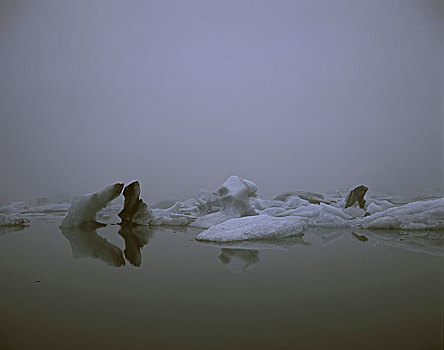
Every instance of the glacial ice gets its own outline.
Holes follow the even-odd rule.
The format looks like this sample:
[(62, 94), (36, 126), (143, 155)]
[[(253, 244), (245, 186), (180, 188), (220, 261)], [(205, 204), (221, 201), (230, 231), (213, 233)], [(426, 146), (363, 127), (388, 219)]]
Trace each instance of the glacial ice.
[(124, 206), (118, 215), (122, 220), (121, 224), (124, 225), (130, 224), (137, 225), (149, 225), (153, 217), (152, 213), (149, 209), (146, 203), (144, 203), (142, 199), (139, 198), (140, 194), (140, 185), (138, 181), (135, 181), (130, 184), (126, 186), (123, 192), (124, 198)]
[(419, 230), (444, 229), (444, 198), (430, 200), (413, 202), (397, 207), (390, 208), (385, 210), (363, 218), (356, 219), (355, 225), (367, 229), (390, 229)]
[(269, 239), (291, 236), (300, 234), (306, 226), (299, 218), (289, 217), (283, 217), (281, 218), (263, 215), (254, 216), (231, 219), (216, 225), (200, 233), (195, 240), (209, 241), (226, 242), (242, 240)]
[(33, 204), (28, 203), (23, 201), (21, 202), (13, 202), (6, 206), (0, 207), (0, 213), (3, 214), (18, 216), (24, 218), (42, 217), (55, 216), (55, 217), (63, 215), (67, 213), (71, 204), (66, 202), (60, 203), (55, 203)]
[(100, 225), (96, 220), (96, 216), (99, 211), (107, 206), (107, 204), (121, 194), (124, 185), (120, 183), (116, 183), (107, 187), (100, 192), (92, 194), (85, 195), (74, 199), (67, 215), (61, 223), (61, 227), (65, 227), (94, 226)]
[(159, 226), (163, 225), (188, 226), (208, 229), (196, 237), (201, 240), (227, 243), (289, 236), (301, 233), (306, 228), (311, 230), (315, 228), (339, 229), (348, 228), (353, 230), (400, 229), (405, 231), (420, 230), (444, 230), (444, 198), (431, 198), (409, 202), (404, 198), (380, 195), (368, 197), (364, 200), (366, 186), (360, 186), (349, 192), (347, 198), (340, 194), (327, 196), (319, 193), (298, 191), (285, 193), (272, 199), (257, 198), (257, 187), (252, 181), (231, 175), (216, 192), (202, 190), (194, 197), (159, 207), (150, 208), (140, 198), (140, 184), (136, 181), (126, 187), (124, 193), (125, 199), (122, 211), (122, 201), (111, 201), (121, 193), (124, 184), (111, 185), (99, 192), (74, 199), (70, 209), (67, 203), (53, 203), (43, 202), (37, 205), (21, 202), (16, 202), (0, 208), (0, 225), (15, 223), (25, 223), (24, 219), (34, 217), (59, 216), (69, 210), (68, 214), (62, 222), (61, 227), (94, 226), (100, 225), (95, 220), (116, 223), (118, 212), (123, 224)]
[(250, 203), (250, 197), (256, 197), (257, 187), (253, 182), (246, 179), (243, 179), (237, 176), (230, 176), (218, 190), (217, 193), (220, 199), (220, 203), (221, 207), (220, 211), (202, 216), (196, 219), (191, 225), (192, 226), (202, 228), (208, 228), (232, 218), (237, 218), (247, 216), (258, 215), (254, 208)]

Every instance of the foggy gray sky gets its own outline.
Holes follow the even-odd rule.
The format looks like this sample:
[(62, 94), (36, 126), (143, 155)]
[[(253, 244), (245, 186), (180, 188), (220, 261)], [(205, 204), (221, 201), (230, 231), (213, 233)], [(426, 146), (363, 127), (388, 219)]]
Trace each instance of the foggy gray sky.
[(444, 1), (412, 0), (234, 1), (34, 1), (0, 0), (0, 202), (23, 200), (64, 192), (75, 194), (96, 191), (113, 182), (140, 179), (143, 199), (154, 200), (194, 195), (201, 188), (215, 190), (229, 175), (236, 174), (256, 182), (261, 196), (273, 195), (286, 190), (326, 190), (362, 184), (399, 193), (414, 192), (427, 188), (443, 186), (444, 28)]

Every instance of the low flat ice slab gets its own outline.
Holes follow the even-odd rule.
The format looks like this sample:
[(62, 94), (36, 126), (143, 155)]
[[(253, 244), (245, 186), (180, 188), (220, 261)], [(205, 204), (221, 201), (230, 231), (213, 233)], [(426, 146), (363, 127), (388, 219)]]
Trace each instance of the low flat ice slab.
[(356, 219), (356, 225), (363, 228), (370, 229), (390, 229), (419, 230), (444, 229), (444, 198), (430, 200), (413, 202), (398, 207), (390, 208), (361, 219)]
[(221, 242), (225, 242), (245, 240), (269, 239), (292, 236), (302, 233), (306, 226), (305, 222), (299, 218), (293, 217), (275, 217), (263, 215), (253, 216), (231, 219), (212, 227), (201, 233), (196, 237), (196, 240)]

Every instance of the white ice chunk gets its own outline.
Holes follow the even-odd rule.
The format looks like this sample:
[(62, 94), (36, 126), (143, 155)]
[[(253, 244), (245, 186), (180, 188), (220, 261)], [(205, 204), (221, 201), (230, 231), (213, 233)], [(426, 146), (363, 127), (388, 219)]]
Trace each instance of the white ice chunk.
[(392, 229), (397, 228), (407, 230), (440, 229), (444, 229), (444, 198), (430, 200), (413, 202), (398, 207), (390, 208), (384, 211), (376, 213), (367, 217), (359, 219), (356, 219), (356, 224), (361, 227), (371, 229)]
[(257, 213), (250, 203), (250, 197), (256, 196), (257, 186), (252, 182), (246, 179), (243, 179), (237, 176), (232, 176), (227, 179), (217, 192), (220, 198), (220, 204), (222, 208), (219, 212), (213, 213), (200, 217), (190, 225), (196, 227), (207, 228), (232, 218), (236, 218), (253, 215), (257, 215)]
[(68, 214), (62, 222), (60, 227), (74, 227), (88, 225), (96, 225), (96, 214), (121, 193), (124, 185), (119, 183), (107, 187), (100, 192), (92, 194), (88, 194), (74, 199)]
[(201, 233), (195, 238), (198, 240), (209, 241), (226, 242), (242, 240), (267, 239), (284, 237), (297, 235), (301, 233), (306, 226), (303, 220), (299, 218), (293, 217), (278, 218), (265, 215), (246, 217), (231, 219), (212, 227)]
[(350, 217), (355, 218), (360, 217), (364, 217), (366, 210), (362, 209), (358, 207), (353, 206), (344, 209), (343, 212)]
[(370, 214), (374, 214), (388, 209), (395, 206), (393, 204), (385, 200), (378, 200), (371, 199), (367, 200), (368, 205), (366, 209), (366, 211)]

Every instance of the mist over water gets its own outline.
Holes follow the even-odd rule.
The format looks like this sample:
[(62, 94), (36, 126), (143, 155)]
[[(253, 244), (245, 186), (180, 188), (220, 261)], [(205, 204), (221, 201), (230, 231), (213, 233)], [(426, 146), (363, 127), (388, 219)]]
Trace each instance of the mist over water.
[(443, 186), (444, 6), (440, 0), (369, 1), (142, 1), (128, 2), (106, 1), (0, 1), (0, 203), (66, 192), (76, 194), (96, 191), (111, 183), (139, 180), (142, 186), (142, 196), (150, 201), (191, 196), (203, 188), (214, 190), (230, 175), (236, 174), (257, 182), (260, 196), (270, 196), (286, 190), (300, 189), (319, 191), (350, 187), (363, 183), (370, 187), (398, 193), (410, 193)]

